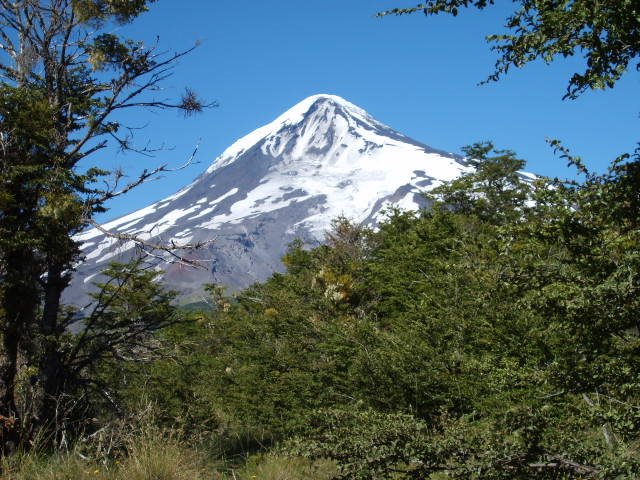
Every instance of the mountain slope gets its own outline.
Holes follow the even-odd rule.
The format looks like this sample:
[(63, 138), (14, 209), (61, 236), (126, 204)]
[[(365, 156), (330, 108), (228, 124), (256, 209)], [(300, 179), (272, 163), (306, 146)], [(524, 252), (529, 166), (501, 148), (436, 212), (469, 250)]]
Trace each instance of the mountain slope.
[[(187, 300), (198, 300), (204, 283), (216, 282), (236, 290), (263, 279), (281, 267), (280, 258), (291, 241), (297, 238), (313, 244), (321, 242), (333, 218), (343, 214), (355, 221), (372, 224), (380, 218), (385, 207), (392, 205), (414, 210), (424, 203), (421, 194), (440, 183), (454, 178), (469, 168), (460, 157), (433, 149), (403, 135), (374, 119), (362, 109), (337, 96), (317, 95), (304, 100), (273, 121), (237, 141), (218, 157), (209, 168), (192, 183), (175, 194), (140, 210), (105, 224), (104, 228), (115, 233), (132, 235), (147, 240), (182, 243), (215, 240), (190, 256), (202, 261), (206, 269), (194, 270), (172, 262), (169, 254), (158, 266), (164, 270), (164, 281), (172, 288), (179, 289)], [(66, 300), (77, 303), (83, 299), (86, 290), (110, 261), (124, 261), (134, 253), (135, 242), (120, 242), (94, 228), (78, 236), (85, 256)]]

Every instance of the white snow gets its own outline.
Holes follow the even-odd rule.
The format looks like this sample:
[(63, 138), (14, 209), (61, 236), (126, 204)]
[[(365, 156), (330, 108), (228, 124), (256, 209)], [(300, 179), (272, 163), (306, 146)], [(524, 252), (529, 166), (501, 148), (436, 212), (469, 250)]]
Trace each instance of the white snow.
[(180, 190), (176, 193), (168, 197), (167, 197), (159, 202), (157, 203), (169, 203), (181, 197), (187, 193), (191, 188), (193, 185), (193, 183)]
[(224, 194), (209, 202), (210, 205), (215, 205), (219, 203), (223, 200), (237, 193), (239, 190), (238, 188), (234, 188)]
[[(382, 217), (373, 210), (379, 207), (380, 200), (397, 195), (398, 189), (408, 185), (411, 190), (393, 205), (413, 211), (419, 207), (415, 200), (415, 195), (456, 177), (471, 168), (451, 157), (429, 152), (406, 140), (401, 134), (388, 135), (389, 128), (372, 118), (362, 109), (339, 97), (328, 95), (317, 95), (304, 100), (270, 123), (245, 136), (226, 149), (205, 172), (193, 183), (161, 201), (106, 224), (104, 229), (124, 231), (145, 241), (169, 231), (173, 238), (191, 239), (197, 229), (216, 229), (226, 224), (238, 224), (250, 218), (308, 201), (309, 208), (303, 221), (288, 227), (293, 232), (303, 227), (321, 241), (335, 216), (344, 215), (357, 221)], [(195, 185), (207, 181), (207, 187), (228, 184), (222, 168), (236, 160), (241, 154), (259, 144), (263, 154), (277, 159), (265, 176), (259, 179), (258, 185), (250, 189), (241, 184), (229, 190), (210, 201), (206, 196), (196, 199), (182, 198)], [(132, 242), (123, 243), (103, 236), (101, 232), (94, 229), (77, 236), (81, 242), (96, 238), (97, 246), (86, 242), (83, 246), (89, 260), (104, 261), (133, 246)], [(239, 199), (223, 211), (216, 211), (220, 203), (238, 194)], [(425, 176), (434, 179), (428, 187), (419, 187)], [(173, 233), (182, 222), (190, 227)], [(152, 222), (149, 216), (154, 213), (163, 217)], [(215, 185), (210, 174), (215, 171)], [(415, 171), (422, 171), (425, 175), (416, 175)]]
[(402, 210), (410, 211), (414, 211), (420, 209), (420, 205), (415, 202), (414, 198), (415, 192), (410, 192), (400, 200), (395, 202), (395, 206)]
[(178, 220), (202, 207), (194, 205), (185, 209), (179, 209), (171, 210), (160, 219), (152, 224), (145, 225), (138, 230), (135, 235), (141, 239), (146, 240), (159, 235), (166, 231), (171, 227), (175, 225)]
[(117, 228), (118, 231), (122, 231), (127, 229), (138, 223), (142, 220), (142, 218), (138, 218)]
[(98, 275), (100, 275), (97, 273), (95, 274), (89, 275), (89, 276), (85, 278), (83, 282), (85, 283), (85, 284), (89, 282)]
[(526, 178), (527, 180), (534, 181), (538, 179), (538, 176), (532, 173), (523, 171), (519, 171), (518, 173), (522, 176)]
[(203, 217), (203, 216), (207, 215), (212, 212), (217, 208), (216, 206), (212, 206), (212, 207), (205, 208), (205, 209), (201, 211), (196, 215), (189, 218), (189, 220), (191, 220)]
[[(414, 170), (422, 170), (429, 176), (445, 181), (453, 179), (469, 169), (453, 159), (434, 153), (428, 153), (420, 147), (376, 132), (376, 127), (388, 128), (373, 119), (364, 111), (340, 98), (323, 95), (312, 97), (300, 103), (270, 124), (243, 138), (223, 154), (221, 163), (216, 162), (208, 171), (213, 171), (230, 162), (257, 142), (263, 140), (263, 152), (279, 159), (260, 184), (246, 193), (246, 197), (233, 204), (228, 213), (217, 215), (198, 225), (198, 228), (215, 229), (226, 223), (239, 223), (242, 219), (283, 208), (310, 198), (327, 195), (326, 207), (322, 212), (311, 213), (304, 223), (305, 228), (322, 233), (330, 226), (331, 220), (346, 210), (354, 217), (364, 219), (370, 215), (378, 200), (391, 195), (402, 185), (413, 185), (413, 192), (418, 193), (425, 189), (416, 185), (422, 178), (415, 175)], [(418, 209), (411, 192), (402, 199), (401, 208)], [(319, 106), (314, 114), (305, 115), (318, 98), (328, 98), (332, 100)], [(284, 200), (287, 191), (304, 190), (305, 195)], [(273, 199), (269, 202), (263, 202), (268, 197)], [(428, 188), (432, 188), (439, 182), (435, 182)], [(299, 123), (306, 116), (305, 123)]]
[(206, 171), (205, 173), (210, 173), (232, 162), (241, 154), (272, 134), (276, 133), (284, 127), (298, 124), (303, 120), (305, 115), (317, 100), (328, 100), (348, 111), (351, 116), (367, 123), (376, 125), (385, 128), (389, 128), (374, 119), (365, 111), (359, 107), (338, 96), (326, 94), (319, 94), (306, 98), (268, 124), (262, 126), (245, 136), (236, 141), (221, 154)]
[[(135, 242), (131, 241), (123, 241), (109, 237), (106, 237), (95, 250), (93, 250), (87, 255), (85, 260), (90, 260), (95, 258), (96, 263), (100, 263), (115, 257), (135, 247)], [(104, 255), (101, 254), (106, 251)]]

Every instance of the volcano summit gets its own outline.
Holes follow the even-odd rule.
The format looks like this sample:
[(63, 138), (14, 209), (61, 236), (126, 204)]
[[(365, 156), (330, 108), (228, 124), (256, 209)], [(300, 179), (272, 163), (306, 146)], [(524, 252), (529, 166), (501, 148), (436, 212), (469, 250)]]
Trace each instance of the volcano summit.
[[(384, 209), (391, 206), (415, 210), (424, 204), (422, 194), (444, 181), (450, 180), (470, 169), (461, 157), (436, 150), (409, 138), (377, 121), (362, 109), (339, 97), (330, 95), (317, 95), (305, 99), (267, 125), (261, 127), (232, 144), (192, 183), (170, 197), (103, 225), (106, 230), (155, 242), (191, 243), (215, 240), (190, 255), (209, 267), (205, 270), (190, 269), (174, 262), (168, 253), (159, 264), (167, 287), (180, 290), (185, 301), (198, 301), (205, 283), (218, 283), (235, 290), (265, 279), (272, 273), (282, 269), (280, 260), (290, 242), (297, 238), (311, 244), (319, 244), (334, 218), (341, 215), (359, 223), (374, 224), (382, 217)], [(118, 241), (95, 228), (76, 236), (81, 243), (85, 261), (80, 265), (66, 301), (78, 302), (99, 273), (112, 261), (125, 261), (135, 253), (135, 243)]]

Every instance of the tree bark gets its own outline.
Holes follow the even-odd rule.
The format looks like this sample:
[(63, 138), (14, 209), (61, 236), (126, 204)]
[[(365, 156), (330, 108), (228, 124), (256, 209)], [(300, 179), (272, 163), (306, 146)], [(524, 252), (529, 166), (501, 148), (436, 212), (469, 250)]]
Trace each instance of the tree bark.
[(60, 347), (60, 337), (63, 332), (60, 329), (58, 322), (61, 295), (68, 282), (64, 279), (62, 266), (57, 263), (51, 263), (48, 268), (44, 296), (44, 301), (42, 315), (40, 319), (39, 330), (41, 340), (38, 375), (39, 379), (38, 397), (34, 409), (34, 422), (32, 435), (37, 436), (42, 429), (53, 432), (55, 436), (59, 433), (57, 429), (59, 420), (58, 415), (59, 398), (63, 390), (64, 376), (62, 370), (62, 361)]

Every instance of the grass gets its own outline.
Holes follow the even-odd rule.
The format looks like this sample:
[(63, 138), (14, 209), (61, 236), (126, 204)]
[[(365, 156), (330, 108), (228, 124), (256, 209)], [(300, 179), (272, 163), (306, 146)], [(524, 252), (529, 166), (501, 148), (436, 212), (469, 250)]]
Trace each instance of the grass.
[(220, 478), (227, 480), (330, 480), (336, 473), (336, 469), (334, 464), (328, 461), (318, 462), (311, 462), (305, 459), (280, 456), (268, 454), (251, 457), (243, 467), (237, 471), (233, 471)]
[(11, 457), (2, 459), (0, 466), (0, 480), (330, 480), (336, 473), (335, 466), (329, 462), (311, 462), (305, 459), (280, 456), (269, 453), (251, 456), (243, 465), (233, 469), (224, 466), (218, 461), (207, 457), (204, 453), (180, 440), (169, 432), (162, 432), (156, 429), (146, 429), (130, 435), (126, 442), (124, 452), (115, 459), (98, 461), (94, 459), (89, 459), (78, 450), (50, 455), (40, 455), (36, 453), (17, 454)]
[(80, 457), (69, 454), (60, 454), (49, 457), (42, 457), (31, 454), (17, 455), (9, 459), (4, 459), (2, 465), (2, 471), (0, 477), (3, 480), (103, 480), (109, 477), (104, 476), (102, 471), (94, 464), (84, 461)]
[(88, 459), (78, 451), (50, 455), (46, 456), (35, 453), (19, 454), (3, 459), (0, 474), (0, 480), (210, 480), (216, 477), (216, 471), (213, 464), (198, 450), (190, 447), (179, 441), (169, 433), (151, 429), (137, 433), (127, 440), (124, 453), (115, 459), (102, 461)]
[(228, 445), (229, 438), (220, 439), (224, 446), (201, 439), (190, 441), (178, 431), (157, 426), (152, 406), (148, 406), (130, 418), (115, 421), (85, 438), (68, 451), (46, 454), (34, 448), (28, 452), (0, 458), (0, 480), (330, 480), (337, 472), (334, 464), (328, 461), (312, 462), (306, 459), (275, 454), (270, 452), (243, 456), (251, 450), (241, 449), (244, 453), (234, 457), (233, 462), (225, 454), (229, 449), (248, 445), (248, 439), (258, 440), (255, 433), (233, 437), (235, 443)]

